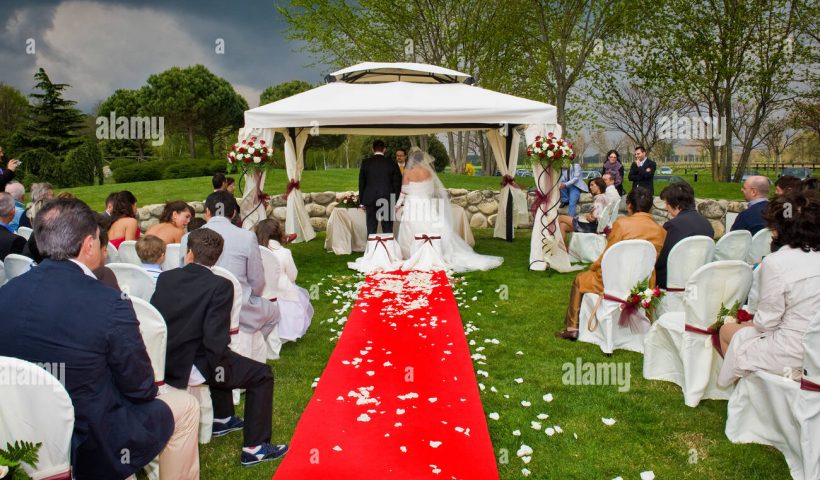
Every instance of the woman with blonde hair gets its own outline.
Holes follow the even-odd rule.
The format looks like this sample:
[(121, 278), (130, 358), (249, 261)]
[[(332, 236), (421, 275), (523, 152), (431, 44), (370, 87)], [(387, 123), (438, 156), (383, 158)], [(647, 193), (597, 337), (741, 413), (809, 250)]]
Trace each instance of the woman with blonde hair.
[(54, 198), (53, 187), (50, 183), (44, 182), (40, 183), (35, 183), (31, 185), (31, 204), (20, 218), (20, 226), (23, 227), (33, 228), (33, 221), (37, 213), (47, 201)]

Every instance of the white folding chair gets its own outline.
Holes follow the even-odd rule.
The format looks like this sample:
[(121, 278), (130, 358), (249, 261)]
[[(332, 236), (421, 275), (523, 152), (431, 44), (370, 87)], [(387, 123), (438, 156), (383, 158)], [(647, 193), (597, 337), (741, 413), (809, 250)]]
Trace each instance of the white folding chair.
[(126, 293), (130, 296), (140, 298), (149, 302), (155, 290), (155, 285), (151, 276), (140, 266), (127, 263), (111, 263), (106, 266), (115, 274), (118, 283), (122, 292)]
[(760, 263), (765, 256), (771, 253), (772, 232), (767, 228), (763, 228), (752, 237), (750, 250), (746, 259), (747, 263), (754, 265)]
[[(397, 270), (402, 264), (402, 254), (399, 246), (393, 234), (372, 234), (368, 236), (366, 248), (362, 257), (353, 262), (348, 262), (348, 267), (363, 273), (368, 274), (372, 272)], [(418, 247), (414, 245), (411, 255), (412, 258)], [(421, 266), (417, 269), (424, 270), (428, 269)], [(430, 237), (435, 237), (435, 235), (430, 235)]]
[(664, 295), (659, 303), (655, 312), (656, 318), (660, 318), (665, 312), (683, 311), (683, 295), (686, 283), (693, 273), (702, 266), (712, 261), (714, 255), (715, 243), (713, 239), (706, 236), (699, 235), (686, 238), (677, 243), (671, 250), (667, 258), (667, 287)]
[(166, 251), (164, 261), (162, 265), (162, 270), (165, 271), (181, 267), (180, 258), (180, 243), (175, 243), (173, 244), (168, 244), (166, 247)]
[(17, 235), (24, 237), (28, 241), (33, 231), (30, 227), (20, 226), (17, 231)]
[(611, 229), (612, 225), (617, 217), (619, 202), (611, 202), (603, 211), (599, 219), (596, 233), (589, 233), (575, 232), (570, 235), (570, 241), (568, 247), (568, 252), (572, 262), (578, 262), (589, 263), (593, 262), (599, 258), (606, 248), (607, 241), (605, 233), (607, 229)]
[(610, 354), (616, 349), (624, 349), (642, 353), (645, 333), (633, 332), (629, 326), (619, 326), (619, 320), (621, 303), (603, 297), (624, 300), (635, 285), (651, 275), (656, 261), (656, 251), (654, 246), (646, 240), (625, 240), (615, 244), (606, 251), (602, 260), (602, 270), (604, 290), (601, 294), (587, 293), (583, 295), (580, 310), (578, 340), (599, 345), (603, 353)]
[(730, 307), (747, 296), (752, 280), (752, 270), (745, 262), (738, 260), (709, 262), (695, 271), (686, 283), (682, 311), (667, 312), (654, 323), (645, 339), (643, 372), (645, 379), (671, 381), (682, 388), (686, 406), (696, 407), (702, 399), (728, 399), (732, 389), (720, 387), (716, 382), (723, 361), (713, 346), (713, 339), (706, 329), (716, 321), (721, 305)]
[(718, 240), (715, 246), (714, 261), (729, 260), (740, 260), (745, 261), (751, 247), (752, 237), (750, 232), (746, 230), (737, 230), (727, 233)]
[(29, 271), (35, 264), (31, 258), (18, 254), (8, 254), (4, 260), (4, 268), (6, 281), (9, 281)]
[[(161, 388), (165, 385), (164, 379), (167, 344), (167, 326), (160, 312), (147, 301), (136, 297), (131, 297), (130, 299), (139, 323), (139, 329), (154, 371), (155, 384)], [(149, 479), (154, 480), (159, 479), (159, 465), (157, 457), (144, 468)]]
[[(0, 371), (14, 372), (14, 375), (0, 376), (0, 445), (21, 441), (43, 444), (39, 451), (37, 467), (33, 468), (27, 464), (23, 464), (23, 469), (32, 479), (71, 480), (70, 454), (74, 423), (74, 411), (72, 401), (60, 381), (42, 367), (16, 358), (8, 357), (0, 357)], [(28, 380), (25, 385), (8, 381), (13, 378), (24, 378)]]
[(120, 263), (120, 257), (118, 251), (114, 245), (109, 242), (107, 245), (107, 260), (106, 264), (115, 263)]
[(141, 266), (142, 262), (137, 253), (136, 248), (136, 240), (126, 240), (121, 243), (118, 250), (120, 262), (123, 263), (128, 263)]
[(793, 478), (797, 480), (814, 480), (820, 477), (820, 390), (820, 312), (811, 321), (803, 339), (804, 354), (802, 379), (799, 383), (783, 376), (763, 371), (754, 372), (738, 381), (728, 403), (728, 413), (725, 434), (734, 443), (756, 443), (775, 447), (782, 452)]

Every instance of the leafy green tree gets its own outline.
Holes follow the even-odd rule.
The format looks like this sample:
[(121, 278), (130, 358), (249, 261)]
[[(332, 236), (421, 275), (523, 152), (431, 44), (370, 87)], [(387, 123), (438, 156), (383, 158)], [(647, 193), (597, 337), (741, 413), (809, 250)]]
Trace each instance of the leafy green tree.
[(59, 186), (63, 186), (62, 177), (63, 172), (62, 169), (60, 159), (44, 148), (36, 148), (27, 150), (18, 157), (22, 163), (22, 169), (24, 173), (24, 183), (28, 185), (38, 182), (48, 182)]
[[(110, 118), (112, 112), (118, 117), (143, 117), (148, 115), (145, 106), (146, 89), (141, 90), (119, 89), (101, 103), (97, 110), (97, 116)], [(116, 156), (130, 156), (135, 154), (140, 160), (151, 153), (151, 140), (148, 138), (136, 139), (101, 139), (101, 147), (106, 154)], [(109, 125), (109, 129), (114, 129), (115, 125)]]
[(83, 142), (81, 134), (84, 127), (85, 117), (78, 109), (74, 108), (75, 101), (64, 99), (62, 94), (70, 85), (65, 84), (53, 83), (42, 67), (33, 77), (38, 81), (34, 88), (42, 93), (33, 93), (29, 96), (34, 100), (30, 110), (30, 118), (26, 129), (23, 133), (23, 149), (34, 148), (43, 148), (50, 152), (58, 158)]
[(28, 114), (29, 104), (27, 99), (18, 89), (0, 82), (0, 140), (7, 138), (17, 130), (25, 121)]
[(267, 87), (260, 95), (260, 105), (264, 105), (270, 103), (301, 93), (314, 88), (314, 86), (306, 82), (299, 80), (291, 80), (293, 81), (284, 82), (274, 86)]
[(99, 180), (100, 184), (104, 182), (104, 177), (102, 169), (103, 165), (102, 155), (99, 146), (91, 140), (87, 140), (82, 144), (69, 152), (61, 165), (62, 172), (61, 179), (62, 185), (69, 186), (83, 186), (94, 185), (95, 177)]

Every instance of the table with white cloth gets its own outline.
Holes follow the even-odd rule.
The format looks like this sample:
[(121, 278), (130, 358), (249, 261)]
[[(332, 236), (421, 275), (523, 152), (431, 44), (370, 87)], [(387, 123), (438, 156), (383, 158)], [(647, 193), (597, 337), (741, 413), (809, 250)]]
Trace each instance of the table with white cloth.
[[(358, 208), (346, 208), (337, 206), (332, 211), (327, 223), (325, 249), (339, 255), (346, 255), (354, 252), (364, 252), (367, 242), (367, 232), (365, 210)], [(475, 244), (474, 238), (470, 227), (469, 220), (463, 207), (451, 203), (453, 221), (457, 234), (471, 246)], [(400, 221), (395, 221), (394, 226), (394, 232), (399, 232)]]

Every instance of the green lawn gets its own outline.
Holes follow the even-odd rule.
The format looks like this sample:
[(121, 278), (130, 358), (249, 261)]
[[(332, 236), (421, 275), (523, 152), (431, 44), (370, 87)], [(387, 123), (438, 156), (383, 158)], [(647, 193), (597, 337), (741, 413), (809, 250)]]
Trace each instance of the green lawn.
[[(479, 328), (467, 337), (475, 342), (472, 353), (483, 345), (487, 364), (474, 366), (489, 373), (489, 378), (478, 377), (485, 387), (482, 397), (486, 413), (499, 412), (499, 421), (487, 420), (502, 479), (522, 478), (521, 469), (526, 466), (534, 479), (636, 479), (641, 471), (652, 470), (659, 479), (778, 479), (790, 477), (782, 454), (771, 448), (758, 445), (733, 445), (724, 436), (727, 401), (705, 401), (695, 410), (684, 405), (681, 390), (673, 384), (642, 379), (642, 355), (618, 350), (608, 358), (594, 345), (557, 340), (552, 333), (561, 327), (573, 274), (552, 274), (528, 271), (529, 234), (519, 231), (513, 243), (492, 238), (490, 230), (476, 230), (478, 252), (505, 256), (504, 266), (492, 271), (466, 274), (456, 292), (463, 321)], [(311, 383), (320, 376), (334, 346), (339, 320), (350, 313), (339, 308), (355, 295), (355, 284), (363, 279), (345, 268), (353, 256), (336, 256), (323, 250), (324, 232), (316, 240), (291, 247), (299, 270), (298, 284), (321, 293), (314, 303), (316, 313), (307, 335), (297, 343), (284, 345), (281, 360), (270, 362), (275, 372), (273, 442), (288, 442), (312, 393)], [(201, 448), (202, 479), (269, 479), (279, 463), (246, 468), (239, 466), (240, 432), (216, 439)], [(563, 364), (574, 364), (579, 357), (584, 362), (617, 362), (630, 371), (630, 390), (620, 393), (616, 386), (600, 385), (575, 386), (562, 383)], [(560, 426), (564, 431), (551, 437), (529, 427), (539, 413), (549, 414), (542, 426)], [(514, 454), (523, 443), (535, 450), (530, 464), (525, 465)], [(541, 399), (545, 393), (552, 393), (555, 399), (549, 404)], [(616, 419), (614, 426), (603, 425), (601, 417)], [(521, 400), (532, 401), (532, 408), (521, 407)], [(497, 339), (500, 344), (485, 343), (486, 339)], [(520, 438), (512, 435), (514, 429), (521, 432)], [(523, 385), (513, 382), (523, 377)]]
[[(135, 194), (140, 205), (163, 203), (170, 200), (183, 200), (188, 201), (203, 200), (212, 190), (209, 176), (193, 178), (117, 184), (71, 188), (64, 190), (72, 192), (97, 210), (103, 210), (106, 196), (113, 191), (130, 190)], [(309, 192), (358, 190), (358, 169), (333, 169), (321, 171), (309, 170), (304, 172), (301, 183), (303, 191)], [(675, 174), (684, 178), (694, 187), (697, 198), (722, 198), (736, 200), (743, 200), (739, 184), (712, 182), (711, 175), (700, 173), (697, 184), (693, 180), (693, 176), (676, 172)], [(451, 188), (480, 189), (499, 189), (501, 177), (455, 175), (443, 172), (440, 177), (445, 186)], [(271, 194), (284, 193), (287, 180), (284, 170), (275, 170), (267, 176), (266, 191)], [(524, 188), (532, 187), (534, 183), (533, 177), (518, 177), (517, 182)], [(655, 192), (657, 196), (667, 183), (655, 182)], [(627, 190), (631, 187), (630, 182), (625, 180)]]

